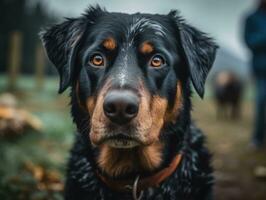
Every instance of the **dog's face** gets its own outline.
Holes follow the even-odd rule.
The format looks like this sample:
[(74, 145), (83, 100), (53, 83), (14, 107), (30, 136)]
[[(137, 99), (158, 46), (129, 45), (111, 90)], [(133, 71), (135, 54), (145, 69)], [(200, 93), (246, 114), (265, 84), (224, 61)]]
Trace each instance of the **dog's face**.
[[(96, 145), (100, 145), (104, 143), (114, 148), (132, 148), (139, 145), (149, 145), (158, 140), (159, 133), (165, 121), (174, 120), (182, 104), (181, 87), (175, 74), (174, 68), (181, 65), (180, 53), (178, 52), (177, 43), (174, 39), (175, 30), (171, 27), (170, 22), (166, 17), (150, 15), (129, 15), (113, 13), (106, 13), (98, 19), (85, 37), (84, 44), (81, 48), (79, 55), (79, 59), (85, 74), (93, 80), (92, 91), (93, 95), (86, 100), (86, 106), (91, 117), (91, 123), (90, 138), (92, 143)], [(168, 99), (172, 101), (172, 108), (169, 107)], [(173, 91), (171, 94), (166, 90)]]
[(60, 88), (60, 93), (71, 85), (80, 106), (89, 116), (90, 129), (88, 133), (92, 144), (99, 146), (105, 145), (115, 149), (132, 148), (152, 145), (158, 142), (162, 127), (169, 123), (175, 123), (182, 108), (186, 84), (190, 78), (198, 94), (203, 97), (205, 79), (214, 59), (216, 47), (212, 40), (196, 29), (186, 24), (177, 16), (176, 12), (171, 12), (167, 15), (135, 14), (131, 15), (118, 13), (110, 13), (97, 8), (90, 8), (84, 16), (76, 19), (72, 19), (51, 28), (42, 34), (42, 38), (49, 58), (57, 68), (61, 77)]

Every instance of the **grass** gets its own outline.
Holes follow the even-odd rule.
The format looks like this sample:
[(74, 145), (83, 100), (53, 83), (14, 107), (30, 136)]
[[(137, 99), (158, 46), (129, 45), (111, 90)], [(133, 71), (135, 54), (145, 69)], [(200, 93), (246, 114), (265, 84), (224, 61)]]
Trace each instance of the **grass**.
[[(74, 126), (69, 115), (68, 97), (67, 92), (63, 95), (57, 95), (57, 79), (53, 78), (47, 78), (43, 90), (36, 90), (34, 80), (30, 77), (22, 76), (18, 82), (19, 87), (14, 94), (18, 98), (20, 107), (25, 108), (39, 117), (44, 124), (44, 128), (41, 133), (31, 132), (19, 137), (11, 139), (0, 138), (0, 200), (47, 200), (58, 200), (62, 199), (62, 189), (68, 153), (73, 141)], [(208, 88), (206, 100), (202, 101), (195, 97), (193, 100), (194, 105), (193, 112), (193, 116), (199, 127), (203, 129), (207, 136), (208, 142), (207, 144), (213, 154), (213, 164), (215, 168), (215, 174), (217, 182), (215, 185), (215, 200), (266, 200), (266, 181), (255, 179), (253, 174), (254, 168), (259, 165), (266, 166), (265, 150), (257, 152), (250, 151), (247, 147), (252, 129), (253, 103), (252, 102), (252, 89), (248, 90), (243, 106), (243, 115), (241, 119), (237, 121), (233, 121), (229, 119), (217, 120), (215, 111), (215, 107), (211, 98), (210, 90)], [(7, 81), (5, 76), (0, 76), (0, 93), (5, 91)]]

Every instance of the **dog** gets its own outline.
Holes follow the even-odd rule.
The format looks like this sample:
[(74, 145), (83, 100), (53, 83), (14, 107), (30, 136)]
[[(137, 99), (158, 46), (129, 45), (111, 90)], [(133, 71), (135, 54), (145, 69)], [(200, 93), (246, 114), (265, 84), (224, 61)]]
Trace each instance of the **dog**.
[(234, 73), (229, 71), (220, 71), (215, 75), (213, 83), (213, 88), (214, 98), (216, 102), (217, 108), (217, 118), (221, 118), (222, 117), (224, 118), (230, 116), (232, 120), (233, 119), (239, 119), (241, 116), (241, 103), (243, 96), (243, 83), (239, 77)]
[(58, 71), (60, 76), (59, 94), (71, 87), (71, 112), (77, 128), (76, 140), (69, 159), (65, 189), (65, 200), (132, 199), (202, 200), (212, 199), (213, 171), (210, 162), (211, 156), (204, 144), (204, 137), (199, 129), (194, 126), (190, 118), (191, 102), (191, 82), (199, 96), (204, 97), (204, 84), (208, 73), (214, 61), (217, 47), (216, 43), (204, 33), (186, 23), (176, 10), (166, 15), (134, 13), (129, 14), (109, 12), (99, 6), (88, 8), (82, 16), (77, 18), (69, 18), (60, 24), (49, 27), (42, 31), (41, 36), (48, 57)]

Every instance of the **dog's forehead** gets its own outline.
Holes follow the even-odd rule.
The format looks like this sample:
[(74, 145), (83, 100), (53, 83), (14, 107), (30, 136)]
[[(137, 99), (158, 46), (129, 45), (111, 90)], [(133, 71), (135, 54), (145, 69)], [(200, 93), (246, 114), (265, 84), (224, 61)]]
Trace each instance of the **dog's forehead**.
[(157, 20), (150, 17), (140, 16), (133, 15), (132, 18), (131, 22), (128, 26), (128, 33), (130, 37), (130, 35), (134, 35), (137, 33), (143, 32), (148, 29), (152, 31), (153, 31), (154, 34), (164, 37), (166, 34), (166, 28)]
[(125, 38), (133, 40), (137, 35), (145, 33), (155, 36), (165, 38), (171, 30), (170, 21), (167, 15), (161, 15), (145, 14), (137, 13), (133, 14), (115, 13), (109, 13), (106, 15), (100, 20), (98, 25), (102, 27), (102, 31), (103, 30), (107, 32), (115, 32), (116, 35), (119, 34)]

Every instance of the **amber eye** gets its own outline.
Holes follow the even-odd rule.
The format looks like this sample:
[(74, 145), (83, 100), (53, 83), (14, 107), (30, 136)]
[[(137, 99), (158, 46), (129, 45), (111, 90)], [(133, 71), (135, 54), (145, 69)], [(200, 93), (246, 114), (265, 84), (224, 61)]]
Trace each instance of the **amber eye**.
[(163, 66), (165, 63), (165, 61), (163, 57), (159, 55), (155, 55), (151, 60), (150, 62), (150, 66), (157, 68)]
[(104, 66), (104, 59), (102, 55), (98, 54), (94, 54), (90, 59), (90, 63), (94, 66), (99, 67)]

